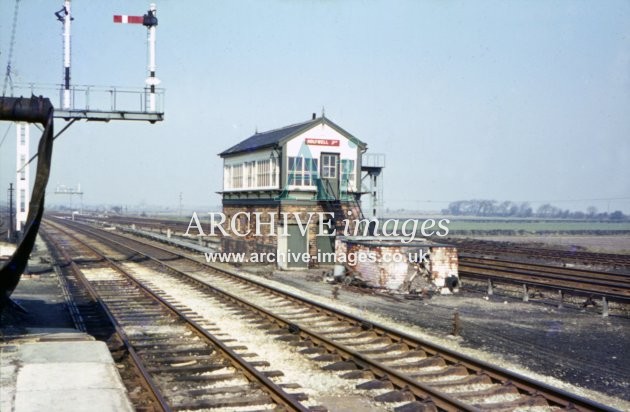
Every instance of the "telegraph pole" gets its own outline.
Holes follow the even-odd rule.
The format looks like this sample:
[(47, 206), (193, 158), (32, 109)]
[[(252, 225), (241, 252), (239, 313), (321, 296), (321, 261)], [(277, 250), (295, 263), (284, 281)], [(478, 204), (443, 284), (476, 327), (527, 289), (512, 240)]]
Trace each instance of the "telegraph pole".
[(12, 182), (11, 184), (10, 182), (8, 191), (9, 199), (9, 219), (8, 238), (9, 242), (14, 240), (13, 218), (13, 191), (14, 191)]

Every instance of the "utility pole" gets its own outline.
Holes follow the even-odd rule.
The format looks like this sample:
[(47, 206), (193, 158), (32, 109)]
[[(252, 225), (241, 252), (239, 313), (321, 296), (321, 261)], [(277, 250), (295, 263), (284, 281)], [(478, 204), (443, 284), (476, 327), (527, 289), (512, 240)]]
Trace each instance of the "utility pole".
[(70, 71), (71, 63), (71, 23), (73, 19), (71, 15), (71, 4), (70, 0), (66, 0), (62, 9), (55, 13), (57, 18), (63, 25), (63, 42), (64, 60), (63, 85), (62, 108), (67, 110), (71, 109)]
[(13, 191), (14, 191), (12, 182), (11, 184), (10, 182), (8, 191), (9, 201), (9, 218), (8, 239), (9, 241), (13, 241), (14, 237), (13, 220)]
[(30, 176), (29, 169), (27, 162), (30, 157), (29, 143), (30, 137), (30, 125), (25, 122), (16, 122), (16, 133), (17, 137), (16, 144), (16, 153), (17, 151), (16, 162), (18, 168), (16, 176), (16, 221), (15, 228), (16, 232), (23, 233), (29, 211), (30, 193)]

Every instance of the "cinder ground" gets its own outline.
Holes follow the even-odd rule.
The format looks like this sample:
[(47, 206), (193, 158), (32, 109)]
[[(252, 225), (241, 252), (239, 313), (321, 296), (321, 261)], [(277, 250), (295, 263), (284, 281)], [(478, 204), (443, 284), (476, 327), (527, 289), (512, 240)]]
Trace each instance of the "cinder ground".
[[(362, 309), (377, 312), (404, 323), (420, 326), (428, 333), (443, 338), (458, 340), (460, 346), (484, 351), (506, 361), (542, 375), (547, 375), (580, 387), (593, 390), (630, 401), (630, 358), (627, 353), (630, 343), (630, 318), (613, 315), (603, 319), (598, 308), (567, 307), (560, 309), (547, 303), (538, 302), (523, 302), (505, 295), (488, 297), (478, 291), (464, 290), (455, 295), (436, 295), (428, 299), (410, 299), (401, 295), (373, 294), (339, 286), (337, 301)], [(335, 286), (321, 282), (320, 270), (312, 273), (298, 272), (272, 271), (271, 278), (299, 289), (332, 299)], [(454, 311), (459, 313), (461, 329), (459, 338), (452, 338)], [(256, 268), (245, 268), (252, 272)]]
[(57, 275), (52, 270), (50, 263), (51, 259), (44, 243), (38, 239), (29, 260), (27, 271), (22, 277), (18, 286), (11, 297), (16, 302), (26, 310), (25, 314), (13, 312), (3, 314), (0, 325), (0, 338), (14, 335), (40, 333), (45, 333), (49, 330), (58, 329), (73, 329), (74, 325), (67, 309)]
[(582, 248), (587, 251), (598, 253), (611, 253), (630, 254), (630, 236), (626, 235), (593, 235), (589, 236), (581, 235), (525, 235), (521, 236), (474, 236), (481, 240), (505, 242), (539, 243), (554, 247), (564, 247), (566, 248), (576, 246)]

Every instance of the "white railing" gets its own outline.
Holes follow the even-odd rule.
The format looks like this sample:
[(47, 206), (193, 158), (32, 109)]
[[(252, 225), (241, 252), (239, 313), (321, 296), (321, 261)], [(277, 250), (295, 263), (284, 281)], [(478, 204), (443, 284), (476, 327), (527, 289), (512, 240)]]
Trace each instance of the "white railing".
[[(139, 88), (108, 86), (73, 85), (70, 88), (70, 108), (64, 110), (115, 112), (164, 113), (164, 89), (156, 88), (154, 93), (156, 102), (155, 110), (151, 111), (149, 107), (149, 97), (151, 93), (149, 88)], [(49, 97), (57, 109), (63, 109), (63, 98), (64, 90), (62, 85), (40, 85), (31, 83), (27, 84), (13, 85), (12, 96), (22, 96), (27, 97), (31, 95)], [(56, 105), (53, 96), (57, 96), (58, 100)]]
[(385, 154), (379, 153), (364, 153), (362, 157), (362, 166), (373, 167), (378, 167), (385, 168), (385, 158), (386, 158)]

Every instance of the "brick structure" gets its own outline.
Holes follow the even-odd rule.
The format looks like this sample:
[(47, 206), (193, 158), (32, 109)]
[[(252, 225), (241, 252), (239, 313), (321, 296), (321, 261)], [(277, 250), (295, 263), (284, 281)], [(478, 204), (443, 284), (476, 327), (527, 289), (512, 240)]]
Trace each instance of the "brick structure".
[[(338, 258), (345, 257), (350, 270), (359, 274), (359, 278), (372, 287), (383, 288), (405, 292), (420, 292), (424, 289), (434, 290), (443, 293), (450, 293), (459, 287), (457, 248), (450, 245), (440, 244), (423, 239), (417, 239), (410, 241), (404, 238), (388, 237), (343, 237), (336, 240), (336, 251)], [(358, 259), (359, 255), (372, 256), (372, 259)], [(354, 260), (348, 259), (353, 256)]]

